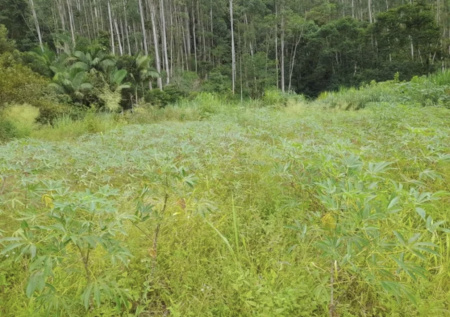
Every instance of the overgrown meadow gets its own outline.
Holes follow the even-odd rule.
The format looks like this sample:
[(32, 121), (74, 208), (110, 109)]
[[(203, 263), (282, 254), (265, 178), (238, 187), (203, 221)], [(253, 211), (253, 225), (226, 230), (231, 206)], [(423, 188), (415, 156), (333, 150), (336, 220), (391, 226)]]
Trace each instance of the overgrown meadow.
[(449, 110), (445, 108), (383, 103), (374, 103), (359, 111), (332, 110), (293, 102), (285, 107), (246, 107), (223, 105), (207, 108), (166, 109), (164, 118), (155, 123), (119, 125), (108, 131), (55, 141), (47, 134), (32, 138), (15, 140), (0, 146), (0, 316), (366, 316), (448, 316), (450, 304), (450, 237), (448, 228), (450, 199), (450, 129)]

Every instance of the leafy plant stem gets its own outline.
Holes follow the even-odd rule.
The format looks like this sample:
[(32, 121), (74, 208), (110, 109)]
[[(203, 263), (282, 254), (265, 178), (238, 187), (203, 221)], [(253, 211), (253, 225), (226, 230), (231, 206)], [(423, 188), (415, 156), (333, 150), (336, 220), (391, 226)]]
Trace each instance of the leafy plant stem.
[(84, 267), (86, 276), (86, 279), (88, 283), (89, 284), (91, 280), (89, 268), (89, 262), (90, 250), (89, 248), (84, 255), (83, 252), (80, 246), (78, 245), (76, 245), (80, 253), (81, 258), (83, 262)]
[(146, 238), (151, 239), (150, 235), (148, 235), (141, 227), (140, 228), (138, 224), (134, 223), (133, 222), (133, 226), (143, 233)]
[(233, 218), (234, 230), (235, 240), (236, 250), (236, 254), (239, 258), (240, 249), (239, 251), (239, 236), (237, 220), (236, 210), (235, 207), (234, 198), (232, 195), (232, 210)]
[(1, 177), (2, 182), (2, 186), (0, 190), (0, 195), (3, 194), (4, 191), (6, 186), (6, 179), (8, 178), (4, 177)]
[(329, 316), (332, 317), (337, 317), (338, 315), (336, 311), (336, 304), (334, 298), (334, 289), (335, 279), (335, 275), (337, 272), (337, 262), (338, 261), (334, 260), (331, 262), (330, 277), (330, 297), (329, 312)]
[[(152, 273), (156, 269), (157, 259), (157, 253), (158, 241), (161, 225), (161, 220), (159, 220), (157, 225), (155, 231), (153, 242), (154, 261), (153, 262)], [(163, 207), (160, 213), (161, 215), (162, 216), (165, 212), (166, 209), (169, 196), (167, 192), (165, 194)]]

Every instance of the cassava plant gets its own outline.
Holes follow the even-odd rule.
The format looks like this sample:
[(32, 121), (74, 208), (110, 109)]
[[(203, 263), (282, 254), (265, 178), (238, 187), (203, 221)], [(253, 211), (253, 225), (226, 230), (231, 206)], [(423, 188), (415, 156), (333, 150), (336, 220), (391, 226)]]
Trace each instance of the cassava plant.
[(0, 240), (5, 245), (0, 255), (11, 255), (16, 263), (23, 263), (28, 275), (26, 287), (26, 296), (39, 302), (46, 315), (63, 316), (70, 310), (70, 306), (83, 306), (87, 310), (94, 306), (99, 307), (105, 301), (114, 301), (118, 308), (128, 305), (129, 295), (118, 286), (114, 272), (122, 266), (127, 266), (131, 254), (119, 238), (125, 235), (124, 224), (131, 216), (119, 211), (114, 199), (120, 193), (109, 186), (100, 187), (95, 192), (89, 191), (73, 192), (61, 182), (47, 182), (34, 194), (40, 194), (45, 211), (43, 212), (31, 207), (15, 216), (21, 221), (20, 226), (11, 236)]

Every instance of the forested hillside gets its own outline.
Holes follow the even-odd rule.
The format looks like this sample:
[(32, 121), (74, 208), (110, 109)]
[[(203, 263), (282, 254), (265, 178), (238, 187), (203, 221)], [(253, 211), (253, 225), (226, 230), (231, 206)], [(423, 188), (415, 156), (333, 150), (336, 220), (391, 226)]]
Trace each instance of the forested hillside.
[[(139, 66), (129, 56), (150, 56), (152, 87), (168, 87), (190, 91), (198, 89), (255, 98), (262, 96), (268, 87), (277, 87), (282, 91), (292, 91), (310, 96), (317, 96), (320, 92), (367, 82), (392, 79), (395, 73), (399, 72), (401, 80), (407, 80), (416, 75), (423, 75), (448, 66), (450, 53), (450, 2), (446, 0), (304, 0), (127, 0), (0, 0), (0, 21), (9, 31), (9, 37), (20, 51), (34, 50), (41, 57), (25, 59), (31, 68), (52, 79), (58, 72), (45, 66), (56, 58), (51, 54), (72, 54), (77, 51), (90, 54), (89, 59), (100, 52), (117, 56), (118, 67), (137, 77)], [(145, 93), (137, 92), (136, 97), (142, 97)]]

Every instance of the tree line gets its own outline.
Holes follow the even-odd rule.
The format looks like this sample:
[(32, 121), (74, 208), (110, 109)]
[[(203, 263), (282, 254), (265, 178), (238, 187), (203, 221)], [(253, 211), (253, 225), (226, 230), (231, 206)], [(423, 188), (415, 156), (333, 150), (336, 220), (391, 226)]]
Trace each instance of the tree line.
[[(128, 91), (128, 100), (140, 98), (144, 94), (143, 77), (148, 81), (148, 88), (173, 89), (190, 91), (199, 85), (204, 90), (255, 98), (260, 97), (268, 87), (276, 87), (283, 92), (293, 92), (314, 96), (325, 90), (333, 90), (343, 86), (358, 85), (365, 82), (391, 79), (398, 72), (402, 80), (449, 67), (450, 45), (450, 0), (387, 0), (383, 1), (361, 0), (109, 0), (0, 0), (0, 23), (6, 26), (10, 38), (21, 51), (34, 51), (42, 56), (49, 56), (49, 51), (59, 55), (73, 56), (76, 51), (76, 59), (94, 60), (97, 55), (117, 61), (114, 72), (124, 69), (128, 72), (118, 77), (128, 82), (141, 78), (138, 88), (122, 87)], [(28, 58), (28, 62), (33, 69), (54, 79), (61, 71), (46, 69), (34, 59)]]

